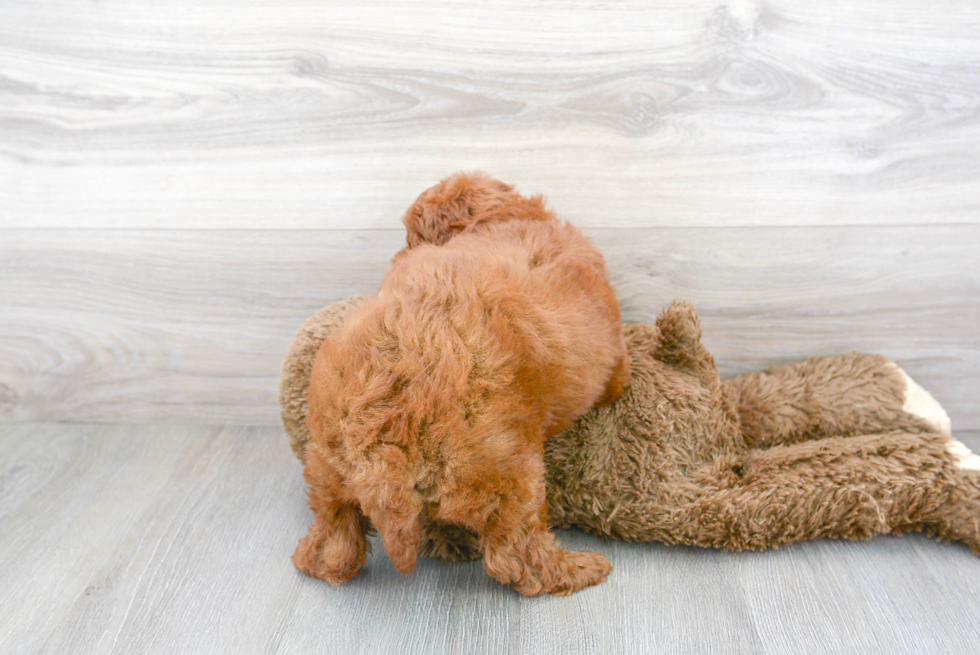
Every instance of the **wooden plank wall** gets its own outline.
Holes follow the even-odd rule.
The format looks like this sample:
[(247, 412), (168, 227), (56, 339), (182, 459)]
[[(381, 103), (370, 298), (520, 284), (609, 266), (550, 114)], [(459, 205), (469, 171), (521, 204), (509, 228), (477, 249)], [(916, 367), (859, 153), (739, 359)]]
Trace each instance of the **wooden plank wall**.
[(403, 237), (398, 218), (418, 192), (453, 170), (482, 168), (530, 193), (544, 193), (562, 215), (586, 229), (607, 255), (628, 320), (650, 320), (674, 295), (692, 298), (702, 311), (708, 343), (726, 376), (851, 349), (880, 352), (897, 360), (949, 409), (956, 429), (980, 429), (980, 5), (966, 1), (876, 0), (869, 2), (525, 2), (521, 0), (474, 3), (259, 0), (245, 5), (218, 0), (192, 2), (15, 0), (0, 5), (0, 418), (10, 420), (277, 423), (276, 383), (282, 356), (298, 325), (318, 307), (348, 295), (372, 292)]

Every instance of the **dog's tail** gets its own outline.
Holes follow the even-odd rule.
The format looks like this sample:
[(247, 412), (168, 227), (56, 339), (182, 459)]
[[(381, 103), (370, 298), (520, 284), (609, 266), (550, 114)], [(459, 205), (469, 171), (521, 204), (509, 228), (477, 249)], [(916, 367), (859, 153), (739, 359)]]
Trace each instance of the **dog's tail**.
[(421, 525), (420, 517), (424, 504), (421, 496), (415, 488), (415, 481), (407, 464), (407, 458), (403, 449), (391, 444), (378, 445), (373, 454), (373, 469), (369, 484), (361, 486), (358, 495), (362, 511), (368, 516), (380, 535), (390, 559), (399, 572), (408, 575), (414, 570), (419, 546)]

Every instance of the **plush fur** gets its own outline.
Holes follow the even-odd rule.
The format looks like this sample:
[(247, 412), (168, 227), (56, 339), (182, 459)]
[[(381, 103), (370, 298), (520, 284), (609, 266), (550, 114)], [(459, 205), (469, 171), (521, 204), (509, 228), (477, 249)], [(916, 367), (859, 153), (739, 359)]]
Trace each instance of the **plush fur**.
[[(594, 409), (544, 443), (549, 522), (556, 527), (578, 526), (596, 534), (632, 541), (658, 541), (731, 549), (764, 548), (817, 537), (867, 538), (882, 533), (924, 530), (944, 540), (961, 542), (980, 553), (980, 458), (951, 437), (949, 419), (939, 404), (892, 362), (880, 356), (855, 353), (805, 362), (721, 382), (712, 357), (702, 345), (699, 321), (690, 303), (674, 302), (653, 324), (624, 325), (632, 383), (611, 406)], [(300, 330), (286, 358), (280, 389), (283, 419), (295, 453), (309, 464), (315, 452), (306, 422), (311, 360), (326, 335), (336, 331), (365, 329), (354, 308), (371, 305), (371, 297), (359, 297), (332, 305), (311, 318)], [(477, 532), (462, 522), (439, 520), (423, 511), (418, 540), (418, 553), (454, 560), (480, 557), (482, 542)], [(417, 247), (434, 238), (430, 228), (419, 229), (409, 216), (428, 215), (425, 225), (438, 225), (440, 213), (413, 206), (405, 221)], [(371, 522), (354, 512), (342, 528), (354, 536), (357, 567), (363, 562), (363, 534)]]
[[(307, 422), (310, 433), (305, 472), (314, 520), (292, 559), (302, 571), (335, 584), (351, 578), (365, 561), (368, 523), (376, 528), (394, 565), (402, 573), (412, 572), (422, 536), (422, 516), (427, 520), (427, 541), (443, 526), (450, 535), (462, 528), (476, 535), (487, 573), (525, 594), (565, 594), (605, 579), (611, 567), (600, 553), (563, 551), (548, 530), (543, 444), (596, 404), (607, 404), (619, 396), (629, 379), (629, 363), (617, 304), (602, 257), (580, 231), (556, 218), (539, 198), (526, 198), (485, 175), (459, 175), (424, 193), (418, 204), (426, 209), (406, 215), (410, 246), (396, 256), (376, 295), (359, 307), (318, 348), (310, 375)], [(411, 236), (420, 231), (432, 244)]]
[(554, 526), (579, 526), (598, 534), (634, 541), (652, 540), (737, 550), (764, 548), (819, 537), (869, 538), (877, 534), (921, 530), (980, 549), (980, 477), (975, 456), (951, 438), (937, 402), (908, 406), (908, 398), (925, 393), (885, 357), (855, 353), (814, 360), (721, 382), (710, 354), (701, 346), (699, 321), (689, 303), (675, 303), (661, 314), (656, 325), (628, 325), (627, 334), (634, 370), (632, 387), (609, 409), (594, 411), (547, 445), (549, 498)]
[[(687, 544), (736, 550), (764, 548), (819, 537), (867, 538), (878, 534), (921, 530), (980, 552), (980, 458), (950, 436), (947, 417), (938, 404), (885, 357), (855, 353), (813, 360), (720, 382), (710, 356), (700, 345), (698, 320), (689, 303), (676, 303), (664, 312), (657, 325), (624, 325), (633, 371), (631, 386), (611, 407), (593, 410), (545, 444), (549, 517), (554, 527), (575, 527), (616, 539)], [(282, 415), (296, 455), (302, 460), (310, 436), (303, 423), (308, 382), (297, 363), (305, 360), (320, 331), (341, 324), (353, 305), (367, 301), (362, 296), (329, 306), (303, 326), (292, 346), (281, 383)], [(464, 530), (431, 532), (423, 521), (420, 554), (458, 560), (480, 556), (475, 535)]]

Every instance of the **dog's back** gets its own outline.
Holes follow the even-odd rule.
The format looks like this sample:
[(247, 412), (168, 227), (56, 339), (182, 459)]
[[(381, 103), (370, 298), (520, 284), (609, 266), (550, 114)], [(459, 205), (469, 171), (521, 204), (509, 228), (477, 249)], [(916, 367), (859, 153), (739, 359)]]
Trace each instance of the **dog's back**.
[[(587, 239), (573, 226), (557, 222), (509, 222), (457, 237), (443, 246), (426, 245), (413, 249), (395, 263), (382, 282), (379, 295), (360, 309), (325, 347), (314, 377), (336, 376), (345, 380), (343, 387), (333, 387), (335, 400), (347, 399), (334, 410), (349, 417), (355, 412), (376, 425), (403, 413), (427, 424), (425, 435), (405, 435), (409, 439), (481, 438), (480, 434), (465, 435), (492, 408), (496, 415), (518, 412), (523, 419), (540, 425), (542, 438), (567, 425), (595, 403), (620, 356), (621, 327), (618, 306), (609, 286), (605, 265)], [(435, 429), (437, 423), (454, 423), (449, 435)], [(357, 391), (362, 377), (365, 390)]]
[(528, 508), (544, 507), (543, 441), (589, 409), (608, 392), (612, 379), (624, 384), (629, 375), (618, 307), (602, 257), (575, 227), (562, 223), (535, 201), (543, 215), (513, 215), (459, 232), (441, 245), (422, 243), (396, 256), (377, 296), (360, 308), (320, 347), (311, 377), (308, 422), (313, 442), (307, 453), (308, 479), (331, 478), (340, 502), (358, 505), (377, 527), (395, 567), (408, 573), (414, 566), (419, 537), (419, 514), (427, 507), (432, 520), (465, 525), (481, 533), (490, 521), (498, 532), (516, 528), (509, 521), (527, 521)]

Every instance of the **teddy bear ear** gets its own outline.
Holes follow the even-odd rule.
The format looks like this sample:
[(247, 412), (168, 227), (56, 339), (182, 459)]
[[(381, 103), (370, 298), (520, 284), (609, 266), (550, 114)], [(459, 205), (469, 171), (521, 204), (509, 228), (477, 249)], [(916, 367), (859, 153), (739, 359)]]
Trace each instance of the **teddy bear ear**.
[(498, 208), (519, 197), (510, 186), (482, 172), (453, 174), (422, 193), (407, 211), (402, 220), (406, 227), (408, 248), (412, 248), (422, 244), (441, 245), (476, 221), (480, 215)]
[(675, 300), (657, 317), (658, 341), (653, 356), (659, 361), (694, 375), (706, 386), (713, 387), (721, 384), (714, 359), (701, 342), (702, 332), (699, 318), (691, 301)]

